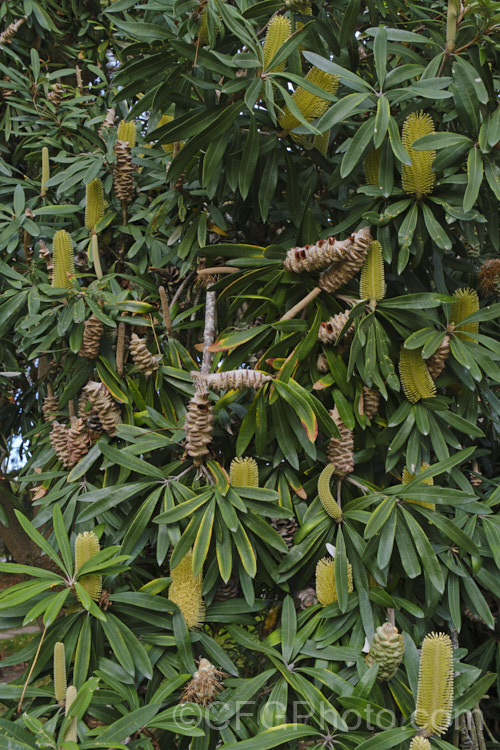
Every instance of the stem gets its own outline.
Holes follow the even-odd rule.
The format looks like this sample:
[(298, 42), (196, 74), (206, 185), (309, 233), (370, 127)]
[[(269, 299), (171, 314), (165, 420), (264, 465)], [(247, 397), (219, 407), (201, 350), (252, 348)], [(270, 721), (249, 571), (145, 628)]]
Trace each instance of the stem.
[(102, 279), (103, 275), (102, 269), (100, 261), (98, 242), (98, 237), (96, 233), (92, 232), (91, 242), (92, 246), (92, 258), (95, 271), (98, 279)]
[(281, 318), (279, 322), (286, 320), (292, 319), (308, 305), (312, 301), (321, 293), (321, 287), (316, 287), (298, 303), (285, 313)]
[(216, 293), (212, 291), (208, 291), (206, 295), (205, 320), (202, 362), (200, 372), (203, 375), (208, 375), (211, 366), (212, 354), (208, 348), (213, 344), (215, 337), (216, 313)]
[(159, 293), (165, 329), (168, 336), (172, 335), (172, 320), (171, 320), (168, 296), (164, 286), (159, 286)]
[(178, 287), (175, 293), (171, 303), (170, 308), (171, 310), (173, 306), (177, 300), (180, 296), (184, 288), (189, 281), (195, 276), (196, 272), (197, 271), (194, 271), (190, 273)]
[(47, 626), (45, 626), (30, 670), (24, 685), (22, 693), (18, 704), (17, 711), (17, 715), (19, 715), (21, 710), (24, 697), (28, 684), (34, 669), (37, 662), (38, 658), (43, 642), (47, 630)]
[(395, 627), (395, 610), (392, 608), (387, 608), (387, 619), (390, 624), (394, 627)]
[(231, 267), (227, 266), (220, 266), (218, 267), (207, 267), (197, 270), (197, 274), (201, 276), (205, 275), (220, 274), (229, 274), (237, 272), (241, 270), (240, 268)]

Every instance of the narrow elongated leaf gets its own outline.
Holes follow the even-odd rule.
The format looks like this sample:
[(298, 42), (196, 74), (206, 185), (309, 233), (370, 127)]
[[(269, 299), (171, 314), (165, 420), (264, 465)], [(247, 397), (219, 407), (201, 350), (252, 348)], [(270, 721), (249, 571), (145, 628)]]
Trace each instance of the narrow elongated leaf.
[(472, 147), (469, 152), (467, 162), (467, 176), (468, 180), (463, 202), (464, 211), (470, 211), (473, 207), (478, 197), (483, 177), (483, 163), (481, 151), (478, 148)]

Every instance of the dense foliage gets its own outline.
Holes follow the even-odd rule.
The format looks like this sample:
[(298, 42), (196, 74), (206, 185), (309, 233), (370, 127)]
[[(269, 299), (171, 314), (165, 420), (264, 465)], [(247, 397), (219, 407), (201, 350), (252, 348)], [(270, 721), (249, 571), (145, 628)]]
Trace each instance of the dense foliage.
[[(0, 530), (16, 562), (0, 564), (1, 575), (22, 574), (26, 579), (0, 593), (1, 628), (39, 621), (38, 638), (1, 664), (27, 663), (24, 676), (0, 688), (0, 736), (13, 748), (234, 748), (261, 750), (274, 747), (409, 748), (484, 747), (499, 711), (499, 587), (500, 281), (498, 202), (500, 196), (499, 3), (488, 0), (461, 3), (341, 0), (334, 4), (303, 0), (207, 0), (14, 0), (0, 5), (0, 194), (0, 408), (4, 475), (0, 491)], [(454, 647), (454, 725), (448, 729), (452, 673), (448, 634)], [(441, 723), (421, 718), (433, 709), (444, 712)]]

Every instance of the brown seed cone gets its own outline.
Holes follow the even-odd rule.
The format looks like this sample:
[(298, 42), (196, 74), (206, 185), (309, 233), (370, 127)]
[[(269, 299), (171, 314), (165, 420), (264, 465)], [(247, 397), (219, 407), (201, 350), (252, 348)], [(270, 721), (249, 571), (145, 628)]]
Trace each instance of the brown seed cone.
[(22, 17), (11, 23), (0, 35), (0, 46), (4, 45), (10, 42), (15, 35), (19, 27), (24, 23), (26, 19)]
[(58, 398), (54, 396), (46, 396), (43, 401), (42, 412), (44, 417), (44, 421), (49, 422), (57, 420), (58, 404)]
[(68, 429), (65, 425), (53, 420), (50, 438), (51, 445), (59, 460), (66, 466), (69, 460), (68, 439)]
[(482, 477), (477, 475), (478, 474), (469, 474), (469, 481), (471, 485), (475, 488), (476, 488), (480, 487), (483, 483), (483, 481)]
[(126, 141), (117, 140), (114, 147), (114, 151), (116, 155), (117, 160), (113, 175), (114, 177), (114, 191), (118, 199), (126, 204), (130, 203), (133, 199), (134, 195), (134, 191), (133, 168), (130, 149)]
[(351, 243), (348, 248), (343, 249), (335, 263), (329, 266), (320, 276), (318, 284), (321, 289), (331, 294), (344, 285), (360, 270), (363, 265), (369, 249), (372, 239), (369, 227), (364, 227), (356, 233), (352, 234), (349, 239)]
[(308, 244), (303, 247), (293, 247), (287, 253), (284, 263), (285, 270), (296, 273), (307, 272), (320, 269), (329, 266), (333, 263), (338, 263), (344, 257), (344, 253), (351, 248), (352, 244), (351, 239), (338, 241), (333, 236), (323, 240), (320, 240), (314, 244)]
[(194, 465), (200, 465), (202, 462), (202, 457), (209, 452), (208, 446), (212, 439), (213, 423), (213, 410), (208, 398), (208, 393), (203, 391), (196, 391), (189, 403), (185, 421), (186, 445), (186, 450), (189, 456), (192, 456)]
[(367, 386), (363, 386), (363, 411), (365, 416), (370, 420), (371, 420), (377, 415), (379, 407), (380, 401), (380, 393), (377, 389), (371, 388)]
[(330, 414), (334, 420), (340, 432), (341, 438), (331, 437), (327, 449), (327, 457), (329, 461), (335, 465), (335, 475), (340, 478), (352, 472), (354, 468), (354, 446), (353, 433), (342, 421), (336, 408), (330, 411)]
[(90, 446), (90, 442), (83, 419), (79, 419), (75, 418), (72, 422), (67, 434), (68, 442), (68, 455), (69, 461), (68, 466), (74, 466), (88, 451)]
[(318, 604), (318, 601), (315, 588), (310, 586), (297, 592), (294, 597), (298, 609), (302, 610), (306, 609), (311, 606)]
[(450, 353), (450, 342), (449, 336), (445, 336), (442, 342), (436, 351), (425, 362), (430, 375), (435, 380), (437, 379), (444, 369)]
[(324, 373), (329, 372), (330, 369), (328, 363), (326, 356), (322, 353), (321, 352), (318, 356), (316, 366), (317, 364), (317, 368), (320, 373)]
[(280, 518), (271, 520), (271, 527), (283, 538), (287, 545), (288, 549), (292, 548), (294, 544), (294, 537), (299, 525), (294, 517), (293, 517), (286, 519)]
[(86, 357), (90, 359), (94, 359), (98, 356), (100, 341), (104, 328), (102, 323), (93, 313), (90, 318), (85, 323), (82, 344), (78, 353), (79, 356)]
[[(348, 320), (349, 311), (347, 310), (332, 317), (327, 321), (321, 322), (318, 333), (318, 339), (323, 343), (336, 345), (338, 337)], [(354, 324), (352, 324), (346, 331), (340, 345), (344, 349), (348, 347), (354, 335)]]
[(50, 92), (49, 92), (47, 97), (50, 102), (55, 106), (56, 110), (58, 110), (60, 106), (64, 89), (60, 82), (56, 82), (51, 88)]
[[(79, 417), (84, 419), (89, 430), (93, 433), (98, 433), (97, 437), (101, 434), (103, 430), (108, 434), (113, 435), (116, 431), (116, 426), (122, 422), (120, 408), (112, 399), (108, 390), (104, 384), (96, 381), (89, 381), (83, 389), (82, 395), (79, 402)], [(96, 435), (91, 435), (92, 439), (96, 439)]]
[(240, 595), (240, 590), (239, 583), (238, 579), (234, 573), (232, 573), (227, 583), (221, 580), (218, 585), (216, 590), (215, 597), (215, 601), (225, 601), (229, 599), (236, 598)]
[(135, 365), (145, 374), (149, 376), (159, 367), (159, 357), (152, 355), (147, 348), (145, 340), (140, 338), (135, 332), (131, 337), (129, 348)]
[(199, 384), (202, 389), (206, 387), (214, 391), (219, 392), (223, 390), (249, 388), (258, 389), (267, 382), (273, 379), (271, 375), (257, 370), (247, 369), (241, 369), (237, 370), (225, 371), (218, 373), (212, 373), (207, 375), (203, 375), (196, 371), (190, 373), (195, 383)]

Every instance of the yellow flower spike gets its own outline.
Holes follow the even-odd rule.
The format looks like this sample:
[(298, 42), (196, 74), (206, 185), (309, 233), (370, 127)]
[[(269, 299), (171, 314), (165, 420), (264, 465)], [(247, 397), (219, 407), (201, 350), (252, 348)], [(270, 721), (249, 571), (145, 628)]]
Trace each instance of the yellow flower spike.
[(104, 215), (104, 195), (102, 182), (100, 178), (96, 177), (86, 185), (85, 228), (93, 232), (97, 223)]
[(66, 230), (59, 230), (54, 234), (53, 241), (53, 265), (52, 286), (57, 288), (73, 289), (72, 284), (69, 277), (75, 274), (73, 247), (71, 236)]
[(363, 162), (363, 167), (366, 181), (368, 185), (379, 185), (379, 170), (381, 154), (381, 148), (376, 149), (371, 149), (367, 154)]
[[(338, 600), (338, 596), (335, 579), (334, 562), (333, 558), (324, 558), (318, 561), (316, 568), (316, 595), (319, 603), (324, 606), (334, 603)], [(348, 563), (348, 592), (352, 593), (353, 589), (352, 566)]]
[(318, 479), (317, 488), (319, 497), (323, 507), (325, 510), (335, 521), (340, 522), (342, 519), (342, 511), (332, 494), (330, 488), (330, 481), (331, 477), (335, 472), (335, 464), (331, 463), (324, 467)]
[[(86, 531), (77, 535), (75, 542), (75, 572), (78, 573), (83, 564), (88, 561), (100, 551), (100, 546), (99, 541), (95, 533)], [(102, 575), (95, 573), (91, 573), (80, 578), (78, 582), (80, 583), (94, 601), (98, 601), (101, 593), (102, 585)]]
[(424, 360), (421, 355), (421, 349), (410, 350), (402, 348), (401, 350), (399, 363), (400, 379), (405, 396), (410, 402), (415, 403), (421, 399), (435, 397), (436, 393), (436, 387), (428, 371)]
[[(300, 86), (291, 97), (304, 117), (308, 122), (321, 116), (328, 108), (330, 102), (322, 97), (312, 93)], [(334, 94), (338, 88), (339, 82), (338, 76), (322, 71), (313, 66), (306, 76), (306, 80), (314, 84), (329, 93)], [(286, 106), (279, 118), (280, 127), (284, 130), (289, 131), (301, 124)]]
[(46, 195), (47, 190), (45, 184), (50, 178), (50, 168), (49, 153), (48, 148), (44, 146), (42, 149), (42, 167), (41, 186), (41, 190), (40, 194), (42, 197)]
[[(65, 734), (64, 738), (65, 742), (78, 742), (77, 725), (77, 717), (72, 717), (70, 725)], [(68, 715), (70, 708), (77, 696), (77, 688), (72, 685), (67, 688), (66, 695), (66, 701), (65, 714)]]
[(201, 626), (205, 618), (205, 605), (202, 595), (202, 588), (203, 578), (201, 573), (194, 577), (192, 568), (193, 560), (193, 556), (192, 551), (189, 551), (175, 568), (171, 569), (170, 574), (172, 581), (168, 593), (168, 598), (179, 607), (188, 628), (196, 628)]
[(54, 649), (53, 669), (54, 691), (55, 698), (62, 707), (64, 705), (66, 697), (67, 683), (65, 659), (65, 650), (64, 643), (60, 642), (56, 642)]
[(431, 750), (431, 746), (429, 741), (427, 738), (416, 735), (412, 740), (409, 747), (409, 750)]
[(431, 116), (420, 111), (408, 115), (403, 125), (402, 132), (402, 142), (412, 161), (412, 165), (402, 165), (402, 182), (403, 188), (406, 192), (415, 194), (415, 198), (420, 198), (424, 195), (432, 192), (436, 176), (432, 170), (432, 163), (435, 157), (435, 151), (431, 150), (419, 151), (413, 149), (412, 145), (415, 140), (423, 136), (434, 132), (434, 124)]
[(287, 16), (277, 15), (270, 20), (264, 41), (263, 48), (264, 62), (263, 69), (267, 72), (283, 72), (287, 61), (284, 61), (268, 71), (268, 67), (272, 59), (278, 52), (292, 32), (290, 19)]
[(456, 290), (453, 296), (456, 300), (452, 305), (450, 314), (451, 322), (461, 330), (455, 330), (455, 335), (462, 340), (475, 341), (472, 337), (466, 335), (466, 331), (473, 333), (478, 333), (479, 327), (479, 323), (468, 323), (460, 326), (460, 321), (464, 319), (479, 309), (479, 299), (476, 291), (469, 288), (465, 288)]
[(137, 132), (136, 122), (134, 121), (126, 122), (128, 121), (121, 120), (118, 125), (117, 132), (117, 140), (121, 141), (125, 141), (130, 148), (134, 147), (136, 142)]
[(243, 486), (258, 487), (259, 485), (259, 475), (257, 462), (252, 457), (240, 457), (232, 460), (230, 467), (230, 482), (232, 486), (239, 487)]
[(452, 644), (448, 635), (443, 633), (431, 633), (424, 638), (421, 653), (416, 706), (415, 713), (415, 723), (427, 737), (433, 734), (442, 735), (450, 725), (453, 700), (453, 659)]
[[(412, 474), (406, 466), (405, 466), (402, 473), (402, 484), (407, 484), (415, 478), (419, 474)], [(406, 498), (402, 498), (407, 502), (419, 505), (430, 509), (434, 511), (436, 507), (434, 503), (416, 500), (410, 500)], [(432, 477), (422, 480), (422, 483), (432, 486), (434, 485), (434, 481)], [(430, 466), (427, 462), (422, 462), (419, 473), (422, 472)]]
[(371, 302), (385, 298), (386, 287), (385, 280), (384, 263), (381, 243), (377, 241), (371, 241), (368, 253), (361, 270), (360, 281), (360, 298), (368, 300)]

